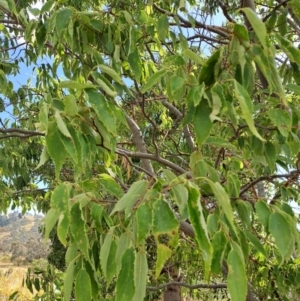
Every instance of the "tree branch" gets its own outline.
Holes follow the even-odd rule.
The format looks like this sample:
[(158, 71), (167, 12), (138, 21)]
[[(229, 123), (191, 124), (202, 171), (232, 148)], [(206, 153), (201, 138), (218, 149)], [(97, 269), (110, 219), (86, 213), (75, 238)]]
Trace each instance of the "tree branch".
[(242, 188), (241, 193), (240, 191), (240, 196), (241, 196), (246, 192), (252, 187), (259, 183), (260, 182), (264, 181), (268, 181), (270, 182), (273, 180), (271, 179), (280, 178), (287, 178), (294, 177), (296, 173), (297, 175), (298, 173), (298, 171), (297, 170), (293, 170), (288, 174), (280, 174), (276, 175), (262, 176), (249, 183), (243, 187)]
[[(229, 37), (227, 33), (224, 31), (223, 31), (221, 27), (214, 26), (210, 26), (202, 23), (196, 20), (195, 21), (195, 27), (200, 28), (202, 28), (215, 33), (225, 38), (227, 38)], [(181, 22), (187, 25), (192, 28), (193, 26), (189, 21), (185, 19), (181, 16), (180, 15), (169, 12), (161, 8), (155, 4), (153, 4), (153, 7), (158, 11), (169, 16), (174, 17), (176, 16)]]
[(146, 159), (147, 160), (150, 162), (149, 160), (155, 161), (160, 163), (168, 167), (181, 174), (183, 174), (187, 172), (187, 171), (174, 163), (163, 158), (154, 154), (150, 154), (145, 152), (134, 152), (119, 148), (117, 148), (116, 151), (116, 153), (122, 155), (134, 158)]
[(22, 138), (26, 138), (36, 136), (45, 136), (45, 134), (44, 133), (28, 130), (11, 128), (7, 129), (2, 129), (4, 128), (0, 129), (0, 133), (5, 134), (2, 136), (0, 136), (0, 139), (4, 139), (14, 137)]
[[(142, 136), (140, 128), (138, 126), (133, 119), (126, 114), (125, 115), (126, 119), (133, 136), (133, 140), (134, 144), (138, 151), (138, 153), (146, 155), (147, 153), (146, 145)], [(148, 158), (144, 156), (142, 157), (138, 157), (141, 158), (143, 167), (145, 169), (153, 176), (155, 176), (155, 173), (149, 158)], [(129, 158), (131, 156), (125, 151), (121, 152), (123, 151), (122, 150), (118, 152), (122, 155), (126, 154)]]
[(157, 286), (146, 286), (147, 290), (151, 290), (153, 291), (160, 290), (164, 288), (172, 285), (173, 286), (178, 286), (185, 287), (191, 290), (193, 290), (203, 288), (216, 289), (220, 289), (227, 288), (227, 285), (223, 283), (217, 284), (200, 284), (190, 285), (186, 283), (174, 281), (171, 281), (171, 282)]
[(234, 21), (228, 13), (227, 7), (222, 1), (218, 0), (217, 1), (218, 5), (220, 6), (222, 10), (224, 15), (228, 21), (232, 23), (236, 23), (235, 20)]

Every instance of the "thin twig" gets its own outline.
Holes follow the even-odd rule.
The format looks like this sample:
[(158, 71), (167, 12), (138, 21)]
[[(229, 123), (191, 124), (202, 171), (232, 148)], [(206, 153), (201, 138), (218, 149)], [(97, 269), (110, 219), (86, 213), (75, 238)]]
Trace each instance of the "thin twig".
[(216, 289), (220, 289), (227, 288), (227, 285), (223, 283), (217, 284), (199, 284), (191, 285), (186, 283), (174, 281), (171, 281), (171, 282), (159, 285), (160, 286), (147, 286), (147, 290), (151, 290), (155, 291), (156, 290), (160, 290), (166, 287), (171, 286), (178, 286), (185, 287), (191, 290), (203, 288)]

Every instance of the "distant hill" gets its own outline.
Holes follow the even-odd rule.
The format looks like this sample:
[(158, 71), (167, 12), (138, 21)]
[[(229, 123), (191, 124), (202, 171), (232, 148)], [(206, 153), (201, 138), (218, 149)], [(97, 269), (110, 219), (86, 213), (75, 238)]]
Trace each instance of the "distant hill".
[(8, 216), (0, 215), (0, 254), (12, 254), (12, 260), (19, 258), (26, 259), (26, 261), (32, 261), (30, 260), (46, 257), (48, 248), (48, 245), (44, 243), (41, 235), (38, 230), (44, 216), (39, 215), (35, 215), (27, 214), (23, 215), (17, 212), (8, 214)]

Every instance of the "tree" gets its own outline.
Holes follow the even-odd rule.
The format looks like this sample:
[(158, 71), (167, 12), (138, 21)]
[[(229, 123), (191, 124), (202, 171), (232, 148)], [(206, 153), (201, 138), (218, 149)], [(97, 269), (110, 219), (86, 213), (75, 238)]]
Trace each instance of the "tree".
[[(204, 300), (229, 293), (232, 301), (251, 300), (296, 300), (299, 293), (299, 234), (296, 226), (298, 217), (292, 209), (291, 202), (298, 203), (299, 149), (300, 52), (298, 48), (300, 28), (300, 14), (297, 0), (191, 1), (100, 1), (51, 0), (42, 4), (41, 8), (33, 8), (34, 1), (1, 0), (2, 32), (1, 70), (2, 112), (8, 113), (1, 120), (1, 209), (22, 205), (24, 210), (34, 207), (45, 213), (45, 239), (56, 225), (58, 239), (67, 248), (65, 276), (56, 283), (64, 283), (64, 298), (68, 301), (73, 294), (77, 300), (153, 300), (162, 290), (164, 300), (182, 300), (182, 296), (189, 293)], [(23, 62), (36, 73), (34, 82), (15, 89), (11, 77), (17, 74)]]

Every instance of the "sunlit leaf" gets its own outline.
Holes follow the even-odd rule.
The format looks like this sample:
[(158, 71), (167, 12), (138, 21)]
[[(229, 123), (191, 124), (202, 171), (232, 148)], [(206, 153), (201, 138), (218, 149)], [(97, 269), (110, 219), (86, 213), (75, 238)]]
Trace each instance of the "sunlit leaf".
[(234, 81), (235, 90), (235, 94), (240, 104), (243, 116), (249, 127), (249, 128), (254, 135), (263, 141), (265, 141), (264, 140), (258, 132), (255, 127), (252, 114), (253, 109), (252, 105), (252, 101), (247, 91), (236, 81)]
[(157, 256), (155, 273), (156, 280), (160, 275), (161, 271), (164, 266), (165, 262), (169, 259), (172, 253), (172, 252), (168, 247), (164, 245), (159, 243), (158, 245), (157, 243)]
[(168, 72), (167, 70), (163, 69), (161, 70), (156, 72), (151, 76), (143, 87), (142, 86), (141, 92), (144, 93), (150, 89), (160, 81)]
[(111, 213), (111, 215), (118, 211), (119, 211), (125, 210), (126, 212), (125, 213), (127, 217), (131, 211), (132, 208), (136, 203), (139, 198), (143, 197), (143, 195), (146, 191), (148, 183), (148, 182), (144, 180), (141, 180), (134, 183), (133, 184), (128, 191), (118, 202)]

